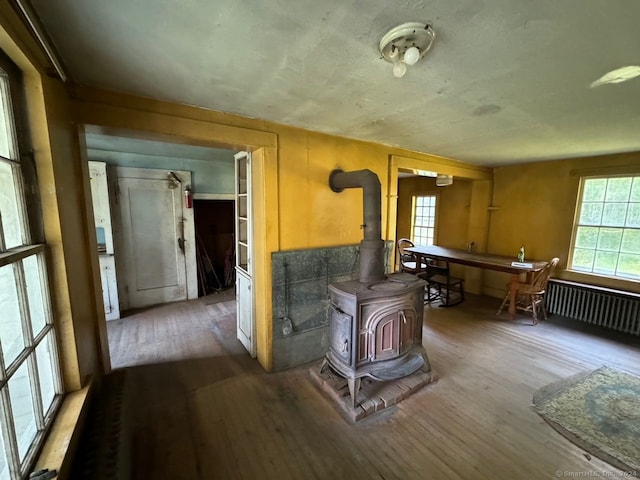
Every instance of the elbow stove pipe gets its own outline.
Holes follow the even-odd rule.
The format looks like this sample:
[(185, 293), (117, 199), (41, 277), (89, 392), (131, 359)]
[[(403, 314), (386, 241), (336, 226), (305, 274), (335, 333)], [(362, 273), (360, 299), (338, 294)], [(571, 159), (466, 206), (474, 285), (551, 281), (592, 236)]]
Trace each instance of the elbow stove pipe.
[(329, 179), (329, 186), (336, 193), (342, 192), (346, 188), (363, 188), (363, 223), (364, 237), (360, 244), (360, 259), (359, 282), (364, 283), (373, 283), (385, 280), (384, 265), (384, 243), (381, 237), (381, 184), (376, 174), (368, 169), (348, 172), (337, 169), (331, 172)]

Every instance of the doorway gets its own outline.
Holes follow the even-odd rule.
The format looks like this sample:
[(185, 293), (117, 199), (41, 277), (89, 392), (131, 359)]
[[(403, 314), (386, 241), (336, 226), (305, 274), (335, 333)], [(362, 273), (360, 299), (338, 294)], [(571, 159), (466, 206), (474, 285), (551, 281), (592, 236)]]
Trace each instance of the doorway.
[[(162, 122), (150, 121), (156, 114), (150, 111), (149, 133), (138, 130), (141, 125), (128, 122), (128, 118), (123, 117), (119, 126), (106, 129), (98, 124), (84, 125), (80, 131), (86, 141), (86, 160), (134, 164), (142, 168), (163, 168), (176, 161), (180, 164), (172, 167), (181, 170), (193, 170), (189, 165), (214, 169), (204, 176), (194, 172), (193, 180), (195, 188), (193, 198), (198, 199), (203, 194), (221, 196), (230, 199), (234, 198), (235, 176), (233, 166), (233, 150), (241, 148), (248, 149), (253, 145), (258, 159), (255, 165), (257, 179), (261, 180), (256, 187), (258, 196), (265, 200), (258, 205), (257, 217), (264, 220), (268, 211), (277, 205), (276, 191), (265, 188), (277, 184), (277, 151), (275, 147), (277, 138), (273, 133), (259, 131), (238, 127), (227, 126), (223, 130), (211, 129), (211, 124), (192, 120), (174, 118), (166, 130)], [(270, 324), (270, 291), (261, 286), (269, 284), (268, 262), (259, 261), (255, 273), (257, 283), (261, 288), (250, 289), (258, 316), (257, 337), (263, 338)], [(277, 250), (277, 230), (266, 228), (266, 222), (260, 221), (256, 228), (257, 245), (256, 254), (259, 259), (267, 258), (269, 250)], [(271, 368), (271, 344), (263, 341), (262, 349), (257, 352), (260, 362), (267, 370)], [(213, 191), (201, 191), (198, 179), (206, 179), (205, 185), (217, 189)], [(225, 153), (224, 159), (208, 157), (211, 150)], [(132, 147), (134, 149), (121, 149), (116, 146)], [(198, 130), (200, 125), (207, 127), (202, 131)], [(189, 155), (181, 155), (185, 149)], [(225, 189), (230, 183), (231, 189)], [(197, 280), (195, 284), (197, 297)]]
[(233, 288), (235, 284), (234, 253), (234, 200), (226, 200), (194, 199), (194, 208), (196, 239), (196, 254), (198, 267), (197, 271), (198, 283), (198, 298), (214, 293), (219, 293)]

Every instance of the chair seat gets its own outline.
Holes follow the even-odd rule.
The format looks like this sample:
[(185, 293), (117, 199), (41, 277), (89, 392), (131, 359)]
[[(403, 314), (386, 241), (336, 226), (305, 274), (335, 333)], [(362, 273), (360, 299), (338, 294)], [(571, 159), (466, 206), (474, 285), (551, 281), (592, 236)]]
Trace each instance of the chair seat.
[(449, 287), (449, 286), (453, 286), (462, 282), (464, 280), (459, 278), (453, 277), (449, 277), (445, 275), (438, 275), (440, 274), (429, 277), (429, 282), (438, 284)]
[[(536, 274), (531, 283), (527, 283), (519, 282), (517, 291), (515, 297), (514, 308), (532, 313), (534, 325), (538, 323), (538, 310), (541, 310), (544, 319), (546, 320), (548, 316), (545, 298), (547, 284), (556, 267), (559, 262), (559, 258), (555, 256), (541, 271)], [(500, 307), (496, 314), (499, 315), (507, 304), (511, 303), (511, 293), (509, 290), (510, 284), (508, 290)]]
[(426, 269), (426, 264), (417, 260), (417, 256), (412, 253), (404, 251), (407, 248), (415, 246), (413, 242), (406, 238), (400, 238), (397, 243), (397, 249), (399, 265), (399, 271), (414, 274), (418, 274)]
[[(409, 261), (407, 262), (403, 262), (403, 268), (406, 270), (417, 270), (417, 262), (413, 261)], [(426, 268), (426, 264), (422, 263), (421, 264), (420, 268), (423, 272)]]
[[(518, 295), (544, 295), (545, 289), (529, 283), (519, 282), (518, 285)], [(509, 290), (511, 284), (507, 283), (507, 290)]]
[(519, 296), (520, 295), (544, 295), (546, 290), (542, 289), (530, 288), (523, 288), (518, 291)]

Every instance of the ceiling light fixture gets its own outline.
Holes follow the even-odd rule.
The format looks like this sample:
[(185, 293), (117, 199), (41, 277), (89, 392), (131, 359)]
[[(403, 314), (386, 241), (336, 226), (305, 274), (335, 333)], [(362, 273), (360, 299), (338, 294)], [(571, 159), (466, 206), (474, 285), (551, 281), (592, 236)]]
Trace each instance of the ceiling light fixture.
[(440, 187), (452, 185), (453, 181), (453, 177), (452, 175), (444, 174), (438, 174), (436, 178), (436, 186)]
[(393, 64), (393, 73), (395, 77), (399, 78), (405, 75), (407, 69), (407, 65), (414, 65), (428, 52), (432, 45), (435, 38), (435, 32), (431, 25), (419, 22), (407, 22), (392, 29), (384, 35), (380, 42), (379, 47), (380, 53), (383, 59)]
[(640, 66), (634, 65), (627, 66), (616, 69), (609, 72), (604, 75), (597, 80), (591, 83), (590, 87), (593, 88), (606, 84), (613, 84), (625, 82), (632, 79), (640, 76)]

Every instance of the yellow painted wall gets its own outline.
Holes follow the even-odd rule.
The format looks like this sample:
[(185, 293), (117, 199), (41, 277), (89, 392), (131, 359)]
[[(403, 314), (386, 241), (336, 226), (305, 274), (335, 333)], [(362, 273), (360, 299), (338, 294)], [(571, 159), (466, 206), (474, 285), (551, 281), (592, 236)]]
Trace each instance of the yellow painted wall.
[[(427, 195), (437, 195), (436, 236), (434, 240), (435, 245), (449, 248), (464, 249), (469, 241), (468, 236), (469, 213), (470, 207), (472, 180), (456, 179), (452, 185), (444, 187), (437, 187), (434, 178), (420, 176), (416, 177), (401, 178), (398, 182), (398, 199), (397, 238), (411, 238), (412, 206), (412, 196)], [(452, 276), (462, 276), (465, 268), (459, 265), (451, 265)]]
[[(488, 248), (492, 253), (516, 256), (519, 246), (524, 245), (527, 258), (547, 260), (557, 255), (560, 259), (559, 269), (555, 276), (566, 279), (640, 292), (640, 285), (636, 282), (609, 279), (605, 277), (575, 273), (566, 271), (579, 185), (580, 175), (612, 175), (622, 173), (640, 173), (640, 153), (631, 153), (576, 159), (571, 159), (496, 168), (494, 174), (493, 204), (500, 208), (491, 212)], [(506, 276), (493, 273), (485, 276), (485, 294), (500, 295), (505, 291)]]
[(437, 195), (437, 207), (439, 214), (437, 219), (435, 244), (445, 247), (454, 248), (465, 248), (467, 243), (470, 199), (471, 193), (471, 182), (467, 180), (456, 180), (452, 185), (445, 187), (436, 187), (435, 178), (425, 177), (410, 177), (400, 179), (398, 183), (398, 201), (397, 238), (411, 238), (412, 204), (412, 197), (422, 195)]
[[(279, 182), (281, 250), (343, 245), (359, 243), (362, 238), (363, 208), (362, 189), (346, 189), (340, 193), (333, 192), (328, 185), (329, 175), (333, 169), (339, 168), (345, 171), (369, 169), (375, 172), (381, 181), (383, 199), (386, 195), (388, 152), (379, 146), (300, 130), (281, 130), (279, 134), (280, 148)], [(383, 211), (383, 225), (386, 219)]]

